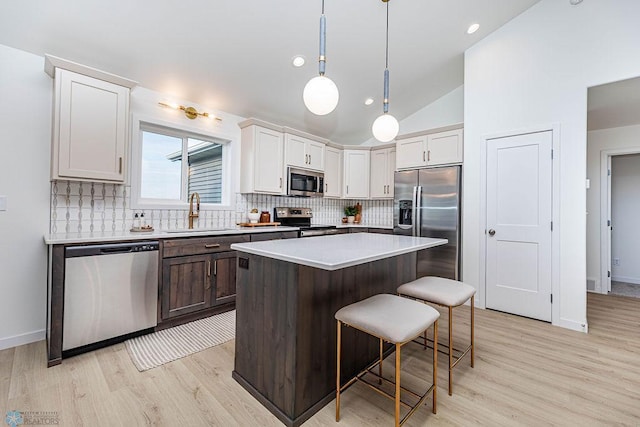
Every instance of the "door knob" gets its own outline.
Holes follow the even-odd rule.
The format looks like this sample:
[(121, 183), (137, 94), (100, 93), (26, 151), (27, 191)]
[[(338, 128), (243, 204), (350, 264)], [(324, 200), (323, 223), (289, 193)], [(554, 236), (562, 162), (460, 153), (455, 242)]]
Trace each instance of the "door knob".
[(490, 236), (494, 236), (496, 232), (494, 229), (490, 229), (488, 232), (488, 233)]

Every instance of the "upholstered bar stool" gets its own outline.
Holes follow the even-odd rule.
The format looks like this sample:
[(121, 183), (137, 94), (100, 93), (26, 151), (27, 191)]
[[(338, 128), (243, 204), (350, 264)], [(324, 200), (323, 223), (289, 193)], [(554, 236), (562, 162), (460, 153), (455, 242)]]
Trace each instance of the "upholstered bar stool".
[[(337, 366), (336, 389), (336, 421), (340, 420), (340, 393), (358, 380), (363, 382), (383, 395), (395, 401), (395, 427), (400, 426), (416, 411), (428, 395), (432, 392), (432, 412), (436, 414), (437, 352), (437, 322), (440, 315), (438, 311), (424, 304), (394, 295), (380, 294), (344, 307), (335, 313), (337, 321)], [(433, 325), (434, 330), (433, 373), (432, 384), (424, 394), (420, 395), (401, 386), (400, 375), (401, 347), (429, 329)], [(354, 328), (378, 338), (380, 342), (380, 356), (377, 360), (341, 387), (341, 333), (343, 324)], [(395, 382), (382, 377), (383, 346), (384, 341), (395, 344)], [(395, 395), (390, 394), (365, 379), (368, 373), (378, 378), (378, 385), (383, 381), (395, 385)], [(415, 405), (411, 405), (401, 400), (401, 390), (412, 395), (419, 400)], [(409, 412), (400, 420), (400, 404), (409, 408)], [(377, 365), (379, 369), (377, 374), (373, 370)]]
[[(470, 361), (472, 369), (474, 365), (474, 299), (476, 291), (475, 288), (462, 282), (438, 277), (427, 276), (402, 285), (397, 290), (399, 295), (413, 298), (446, 307), (448, 308), (448, 328), (449, 342), (448, 346), (449, 366), (448, 394), (452, 396), (452, 370), (467, 353), (470, 353)], [(454, 349), (453, 344), (453, 322), (452, 318), (453, 308), (461, 305), (471, 298), (470, 307), (470, 345), (463, 350)], [(427, 335), (425, 331), (424, 340), (425, 349), (427, 346)], [(438, 347), (434, 339), (434, 349)], [(460, 353), (454, 357), (454, 351)]]

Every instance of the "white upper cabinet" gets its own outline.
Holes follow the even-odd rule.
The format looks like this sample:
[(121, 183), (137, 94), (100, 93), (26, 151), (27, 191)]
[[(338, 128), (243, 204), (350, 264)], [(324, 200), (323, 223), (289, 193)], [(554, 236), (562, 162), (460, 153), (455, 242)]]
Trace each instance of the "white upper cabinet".
[(370, 170), (370, 197), (378, 199), (394, 198), (394, 174), (396, 167), (396, 147), (389, 148), (377, 149), (371, 151)]
[(447, 131), (397, 139), (396, 143), (397, 155), (397, 169), (407, 169), (448, 164), (463, 163), (463, 129), (456, 129)]
[(325, 152), (324, 191), (324, 198), (340, 198), (342, 194), (342, 178), (343, 162), (342, 158), (343, 154), (342, 150), (331, 147), (326, 147)]
[(306, 169), (310, 169), (320, 171), (324, 171), (324, 160), (325, 146), (323, 143), (289, 133), (285, 133), (285, 161), (287, 165)]
[(463, 132), (461, 128), (456, 130), (428, 135), (427, 144), (427, 165), (437, 165), (455, 163), (462, 163), (463, 159)]
[[(136, 83), (115, 76), (117, 81), (125, 82), (129, 87), (58, 67), (60, 65), (71, 64), (74, 70), (83, 70), (82, 66), (62, 60), (50, 62), (51, 58), (47, 56), (45, 68), (55, 79), (53, 132), (52, 136), (51, 179), (81, 180), (120, 183), (124, 183), (127, 160), (129, 131), (129, 102), (130, 88)], [(113, 76), (93, 69), (87, 69), (88, 74), (96, 74), (100, 76)]]
[(344, 150), (343, 155), (344, 160), (343, 191), (343, 198), (350, 199), (365, 199), (369, 198), (370, 151), (366, 150)]
[(250, 121), (241, 122), (241, 180), (240, 184), (242, 193), (263, 193), (279, 195), (286, 193), (286, 186), (283, 163), (284, 143), (283, 132), (253, 124), (244, 127), (242, 126)]
[(426, 154), (426, 142), (427, 138), (425, 134), (424, 136), (413, 137), (396, 141), (397, 168), (399, 169), (424, 167), (427, 165)]

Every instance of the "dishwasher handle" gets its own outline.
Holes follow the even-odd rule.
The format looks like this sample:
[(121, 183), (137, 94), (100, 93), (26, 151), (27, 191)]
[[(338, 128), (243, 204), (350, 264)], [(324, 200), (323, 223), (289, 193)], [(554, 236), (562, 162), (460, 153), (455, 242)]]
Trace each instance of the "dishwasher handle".
[(112, 255), (124, 253), (132, 253), (152, 251), (157, 251), (159, 248), (159, 241), (146, 241), (142, 242), (132, 242), (126, 243), (104, 244), (76, 246), (65, 247), (65, 258), (70, 258), (105, 255)]

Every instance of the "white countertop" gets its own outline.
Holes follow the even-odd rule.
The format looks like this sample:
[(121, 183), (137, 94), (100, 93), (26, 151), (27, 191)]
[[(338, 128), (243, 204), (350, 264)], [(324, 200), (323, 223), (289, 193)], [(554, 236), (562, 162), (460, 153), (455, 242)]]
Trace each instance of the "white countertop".
[(150, 232), (111, 231), (87, 233), (61, 233), (45, 235), (44, 240), (45, 244), (49, 245), (62, 244), (87, 243), (94, 243), (120, 241), (134, 241), (158, 239), (165, 239), (181, 237), (186, 237), (234, 235), (238, 234), (298, 231), (299, 227), (275, 226), (263, 226), (259, 227), (240, 227), (225, 229), (182, 230), (174, 231), (158, 230)]
[(446, 244), (447, 239), (440, 239), (395, 235), (367, 233), (349, 233), (351, 234), (329, 235), (305, 238), (246, 243), (233, 243), (230, 248), (238, 251), (308, 266), (328, 270), (336, 270), (390, 257)]

